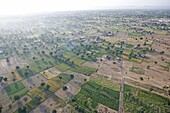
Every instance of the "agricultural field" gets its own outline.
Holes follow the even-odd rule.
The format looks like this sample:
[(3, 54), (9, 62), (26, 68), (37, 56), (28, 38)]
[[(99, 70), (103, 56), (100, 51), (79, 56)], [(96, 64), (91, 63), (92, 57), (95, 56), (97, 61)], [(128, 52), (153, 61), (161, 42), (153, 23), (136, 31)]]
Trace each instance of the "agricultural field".
[[(85, 111), (89, 112), (94, 110), (98, 104), (98, 103), (102, 103), (102, 104), (107, 106), (113, 109), (118, 110), (118, 103), (119, 97), (119, 93), (118, 91), (114, 91), (109, 89), (105, 87), (103, 87), (95, 83), (91, 82), (88, 82), (84, 84), (83, 85), (81, 88), (80, 92), (71, 100), (73, 105), (77, 107), (79, 108), (77, 109), (83, 109)], [(89, 107), (87, 111), (86, 106), (90, 106)]]
[(19, 99), (19, 100), (12, 103), (8, 106), (4, 106), (6, 107), (2, 110), (5, 110), (2, 112), (9, 113), (13, 112), (18, 113), (18, 109), (22, 106), (29, 102), (30, 100), (31, 102), (31, 97), (30, 97), (26, 95), (22, 97)]
[(35, 75), (29, 78), (22, 81), (24, 85), (25, 85), (28, 90), (32, 90), (37, 87), (41, 85), (42, 82), (46, 82), (48, 80), (42, 76), (38, 74), (36, 75)]
[(109, 10), (65, 12), (26, 16), (11, 18), (0, 18), (0, 113), (119, 113), (170, 113), (170, 26), (170, 10), (140, 10)]
[(54, 110), (57, 110), (55, 111), (60, 112), (62, 109), (64, 105), (65, 107), (65, 103), (59, 98), (53, 95), (53, 96), (48, 97), (48, 98), (39, 105), (34, 109), (31, 111), (29, 112), (32, 113), (37, 113), (42, 112), (40, 113), (45, 113), (49, 112), (50, 113)]
[(0, 93), (0, 103), (1, 105), (5, 105), (5, 106), (12, 102), (12, 101), (3, 88), (2, 90), (1, 88)]
[[(132, 87), (128, 85), (125, 85), (124, 97), (125, 107), (125, 111), (130, 112), (145, 112), (149, 113), (156, 112), (166, 113), (170, 112), (170, 107), (169, 103), (170, 101), (167, 99), (158, 95), (153, 94), (153, 93), (142, 90)], [(134, 107), (135, 105), (135, 109)]]
[(15, 100), (16, 95), (17, 96), (21, 97), (25, 95), (28, 91), (28, 90), (21, 81), (14, 83), (6, 87), (5, 86), (5, 90), (12, 100)]

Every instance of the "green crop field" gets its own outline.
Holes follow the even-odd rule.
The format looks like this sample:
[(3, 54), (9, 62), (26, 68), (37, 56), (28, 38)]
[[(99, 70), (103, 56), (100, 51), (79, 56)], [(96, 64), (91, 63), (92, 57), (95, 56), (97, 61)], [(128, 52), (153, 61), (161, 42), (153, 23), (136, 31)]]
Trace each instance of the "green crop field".
[(161, 96), (154, 94), (151, 92), (146, 91), (135, 88), (128, 85), (125, 85), (124, 98), (125, 105), (124, 106), (126, 112), (137, 113), (143, 113), (141, 112), (146, 113), (168, 113), (170, 110), (170, 99), (165, 98)]
[(146, 72), (141, 68), (136, 67), (132, 67), (131, 66), (130, 71), (138, 74), (144, 74)]
[(17, 70), (17, 71), (20, 76), (25, 79), (34, 75), (37, 73), (36, 71), (32, 69), (28, 69), (25, 67), (23, 68)]
[(25, 95), (25, 93), (26, 95), (28, 91), (24, 85), (20, 80), (19, 82), (17, 82), (6, 87), (5, 86), (5, 90), (9, 96), (13, 99), (14, 99), (14, 96), (20, 96), (20, 97)]
[[(82, 85), (82, 87), (80, 91), (73, 99), (73, 101), (76, 101), (71, 103), (75, 106), (79, 106), (85, 109), (86, 109), (85, 105), (84, 104), (80, 104), (80, 105), (76, 103), (81, 103), (86, 100), (88, 100), (87, 104), (88, 103), (89, 103), (91, 107), (91, 108), (95, 108), (96, 107), (98, 103), (100, 103), (109, 107), (113, 109), (118, 110), (118, 104), (119, 96), (119, 92), (117, 91), (112, 90), (105, 87), (99, 85), (95, 83), (90, 81), (91, 82), (86, 82), (86, 83)], [(92, 98), (92, 102), (91, 100)]]
[(56, 68), (61, 71), (64, 72), (70, 69), (71, 67), (67, 64), (62, 63), (58, 65), (57, 64)]
[(71, 71), (72, 71), (86, 75), (88, 75), (88, 76), (94, 72), (96, 72), (97, 69), (85, 66), (76, 66), (76, 67), (71, 69)]

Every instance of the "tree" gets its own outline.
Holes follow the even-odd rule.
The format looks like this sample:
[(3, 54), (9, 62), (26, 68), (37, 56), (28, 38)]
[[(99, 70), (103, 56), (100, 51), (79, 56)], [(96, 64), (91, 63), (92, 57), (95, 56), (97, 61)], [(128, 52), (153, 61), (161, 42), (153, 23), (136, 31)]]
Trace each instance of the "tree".
[(153, 88), (152, 87), (148, 90), (153, 91)]
[(16, 70), (19, 70), (21, 68), (18, 66), (16, 66)]
[(42, 51), (43, 54), (45, 54), (45, 51)]
[(164, 54), (166, 52), (162, 51), (161, 50), (160, 54)]
[(71, 64), (74, 64), (74, 61), (71, 61)]
[(19, 100), (20, 98), (20, 96), (19, 95), (15, 95), (14, 98), (14, 100)]
[(147, 66), (147, 69), (150, 69), (150, 66)]
[(73, 79), (74, 77), (73, 73), (72, 75), (71, 73), (70, 78)]
[(26, 66), (27, 69), (29, 69), (29, 66)]
[(55, 110), (53, 110), (52, 113), (57, 113), (57, 111)]
[(81, 55), (81, 58), (84, 58), (84, 55)]
[(28, 99), (29, 98), (25, 97), (23, 99), (26, 103)]
[(48, 53), (52, 56), (53, 54), (53, 52)]
[(146, 42), (145, 41), (143, 45), (146, 46)]
[(144, 80), (143, 77), (140, 77), (140, 80), (143, 81)]
[(26, 113), (27, 111), (26, 112), (26, 107), (24, 105), (23, 107), (19, 107), (18, 112), (19, 113)]
[(7, 77), (3, 78), (4, 81), (6, 82), (7, 81)]
[(50, 86), (51, 85), (46, 85), (46, 89), (49, 90)]
[(26, 77), (27, 76), (29, 75), (29, 72), (26, 72), (24, 73)]
[(35, 103), (35, 104), (39, 104), (41, 100), (41, 97), (37, 95), (33, 97), (33, 99)]
[(9, 63), (9, 58), (6, 58), (6, 62)]
[(62, 78), (60, 75), (59, 77), (60, 81)]
[(67, 86), (63, 86), (62, 90), (63, 88), (63, 91), (66, 91), (68, 89)]
[(44, 86), (46, 84), (43, 82), (42, 81), (41, 86)]
[(3, 79), (3, 77), (0, 77), (0, 83)]
[(3, 108), (1, 104), (0, 106), (0, 113), (2, 112), (2, 108)]
[(154, 61), (155, 64), (157, 64), (157, 61)]

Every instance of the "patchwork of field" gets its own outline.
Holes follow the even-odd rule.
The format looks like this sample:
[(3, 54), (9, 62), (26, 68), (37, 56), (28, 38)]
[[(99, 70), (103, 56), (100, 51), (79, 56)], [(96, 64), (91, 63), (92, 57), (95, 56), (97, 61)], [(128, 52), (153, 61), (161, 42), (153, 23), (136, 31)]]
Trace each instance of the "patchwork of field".
[(22, 82), (26, 87), (28, 90), (33, 90), (35, 88), (40, 86), (42, 82), (46, 82), (48, 80), (42, 76), (38, 74), (36, 75), (35, 75), (29, 78), (22, 81)]
[(56, 109), (57, 113), (61, 113), (60, 112), (62, 109), (64, 105), (65, 107), (65, 103), (59, 98), (55, 96), (51, 96), (49, 97), (39, 105), (31, 111), (29, 112), (32, 113), (50, 113), (55, 109)]
[(56, 93), (55, 91), (55, 95), (59, 97), (64, 100), (67, 100), (72, 97), (78, 93), (81, 87), (81, 84), (83, 83), (73, 80), (72, 80), (66, 84), (65, 85), (67, 88), (66, 92), (65, 90), (64, 92), (63, 88), (60, 88)]
[[(140, 10), (135, 11), (130, 10), (122, 11), (115, 11), (109, 10), (107, 11), (95, 11), (67, 12), (56, 14), (43, 15), (26, 17), (24, 16), (0, 21), (0, 113), (87, 113), (115, 113), (119, 112), (120, 91), (124, 85), (122, 104), (123, 112), (128, 113), (170, 113), (170, 31), (170, 24), (168, 19), (170, 15), (169, 11), (163, 10), (150, 10), (146, 11)], [(122, 82), (124, 76), (124, 84)]]
[(10, 103), (12, 103), (12, 101), (9, 97), (5, 91), (5, 90), (0, 88), (0, 105), (2, 105), (6, 106)]
[(11, 58), (5, 59), (0, 60), (0, 73), (1, 75), (9, 72), (13, 70), (15, 70), (16, 66), (20, 65), (20, 67), (23, 67), (27, 65), (28, 64), (23, 61), (19, 59), (14, 57), (9, 57)]
[[(113, 109), (118, 110), (119, 93), (118, 91), (111, 90), (105, 87), (103, 87), (93, 82), (88, 82), (84, 84), (83, 84), (79, 93), (71, 100), (71, 104), (76, 107), (78, 108), (76, 109), (81, 109), (85, 112), (89, 112), (94, 110), (98, 104), (99, 103), (100, 103), (109, 107)], [(87, 102), (84, 102), (85, 101)]]
[(24, 96), (17, 101), (16, 101), (12, 103), (8, 106), (5, 106), (5, 108), (3, 110), (4, 113), (8, 113), (15, 112), (21, 107), (30, 101), (31, 101), (31, 97), (30, 97), (26, 95)]
[(28, 90), (20, 80), (19, 82), (17, 82), (7, 86), (7, 87), (4, 88), (5, 90), (12, 100), (15, 100), (15, 96), (19, 95), (17, 96), (23, 96), (27, 94)]

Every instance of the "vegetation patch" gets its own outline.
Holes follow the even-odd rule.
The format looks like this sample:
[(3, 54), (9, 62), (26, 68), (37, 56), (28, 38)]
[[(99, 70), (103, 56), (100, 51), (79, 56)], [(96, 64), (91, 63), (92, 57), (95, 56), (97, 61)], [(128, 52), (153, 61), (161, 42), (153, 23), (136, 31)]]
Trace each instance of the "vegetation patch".
[(68, 64), (62, 63), (58, 65), (57, 64), (56, 68), (61, 71), (64, 72), (70, 69), (71, 68)]
[(69, 61), (74, 62), (74, 64), (80, 65), (85, 62), (87, 61), (85, 60), (84, 60), (79, 57), (75, 57), (73, 58)]
[(42, 72), (41, 71), (41, 75), (46, 78), (49, 79), (51, 79), (55, 77), (55, 75), (54, 75), (47, 70), (46, 70)]
[(167, 98), (154, 94), (150, 92), (138, 89), (128, 85), (125, 85), (124, 94), (124, 98), (125, 106), (124, 104), (125, 112), (138, 113), (152, 113), (157, 111), (157, 113), (168, 113), (170, 106), (170, 100)]
[(24, 79), (25, 79), (34, 75), (37, 73), (35, 70), (29, 69), (25, 67), (23, 68), (19, 69), (21, 68), (17, 69), (18, 74)]
[(71, 69), (71, 71), (72, 71), (83, 74), (88, 76), (94, 72), (98, 71), (97, 70), (96, 68), (93, 68), (85, 66), (76, 66), (76, 67)]
[(145, 72), (142, 68), (136, 67), (135, 68), (134, 66), (130, 68), (130, 71), (135, 73), (138, 74), (144, 74)]
[[(82, 85), (80, 92), (72, 99), (72, 104), (75, 106), (84, 110), (86, 109), (87, 110), (85, 106), (86, 106), (86, 104), (90, 107), (87, 108), (91, 110), (87, 112), (93, 111), (91, 109), (91, 108), (95, 108), (98, 104), (99, 103), (100, 103), (113, 109), (118, 110), (118, 104), (119, 96), (119, 92), (117, 91), (112, 90), (105, 87), (103, 87), (95, 83), (90, 81), (91, 82), (86, 82), (86, 83)], [(78, 104), (80, 103), (82, 103), (82, 104)], [(86, 102), (84, 103), (81, 102)]]
[(4, 88), (8, 95), (9, 95), (13, 100), (15, 96), (19, 96), (17, 97), (19, 98), (27, 94), (28, 91), (24, 85), (20, 80), (19, 82), (15, 82), (15, 83), (8, 86)]

